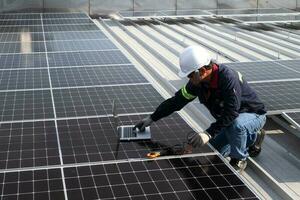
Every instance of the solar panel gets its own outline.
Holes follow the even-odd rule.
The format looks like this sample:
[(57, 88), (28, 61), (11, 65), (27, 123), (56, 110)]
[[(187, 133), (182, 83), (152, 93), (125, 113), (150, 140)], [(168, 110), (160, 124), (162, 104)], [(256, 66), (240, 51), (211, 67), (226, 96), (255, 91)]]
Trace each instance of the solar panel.
[(275, 8), (269, 9), (271, 8), (267, 8), (265, 9), (262, 8), (258, 9), (224, 9), (210, 10), (209, 12), (213, 14), (220, 15), (235, 15), (252, 14), (270, 14), (287, 13), (295, 13), (295, 11), (283, 8)]
[(117, 84), (140, 83), (144, 83), (148, 82), (136, 69), (133, 65), (116, 65), (114, 66), (106, 66), (84, 67), (57, 68), (50, 69), (50, 72), (52, 84), (53, 87), (68, 87), (80, 86), (103, 85)]
[(120, 14), (124, 17), (144, 17), (159, 16), (165, 16), (162, 12), (158, 11), (121, 11)]
[(252, 88), (254, 88), (257, 93), (259, 97), (264, 103), (266, 106), (268, 111), (274, 114), (279, 114), (283, 111), (290, 109), (300, 109), (300, 101), (299, 103), (300, 95), (300, 81), (287, 81), (285, 82), (278, 82), (256, 83), (252, 83), (250, 84)]
[(291, 15), (289, 16), (282, 16), (272, 15), (270, 16), (247, 16), (233, 17), (233, 19), (242, 20), (240, 21), (249, 22), (266, 22), (283, 21), (298, 21), (300, 20), (300, 16)]
[(5, 173), (0, 174), (1, 187), (2, 195), (1, 194), (2, 199), (40, 199), (51, 200), (55, 199), (59, 200), (64, 199), (64, 192), (62, 180), (61, 169), (43, 169), (41, 170), (36, 170), (20, 171)]
[(48, 52), (52, 52), (52, 51), (56, 52), (65, 51), (80, 51), (87, 50), (85, 51), (92, 50), (111, 50), (115, 49), (116, 51), (117, 47), (109, 40), (86, 40), (82, 41), (54, 41), (46, 42), (47, 50)]
[(1, 92), (0, 99), (0, 104), (1, 122), (8, 121), (36, 119), (42, 119), (53, 118), (53, 110), (50, 92), (50, 90), (35, 90), (33, 91), (21, 91)]
[(0, 53), (24, 53), (41, 52), (45, 52), (45, 47), (44, 42), (12, 42), (8, 43), (0, 43)]
[(291, 69), (295, 71), (296, 72), (300, 73), (300, 60), (284, 60), (280, 61), (277, 61), (275, 62), (281, 66), (283, 66)]
[[(157, 151), (176, 144), (182, 144), (186, 137), (186, 133), (193, 131), (178, 114), (175, 113), (169, 117), (161, 120), (151, 126), (152, 137), (151, 141), (127, 142), (123, 142), (118, 145), (119, 137), (114, 129), (114, 119), (111, 117), (81, 119), (59, 120), (58, 123), (58, 129), (62, 152), (63, 162), (66, 164), (75, 163), (90, 162), (114, 160), (118, 160), (134, 158), (143, 158), (151, 151)], [(133, 115), (131, 116), (124, 116), (120, 117), (120, 125), (126, 125), (135, 124), (146, 115)], [(195, 150), (195, 152), (213, 152), (208, 146)]]
[(50, 25), (44, 25), (44, 31), (47, 32), (64, 31), (92, 31), (99, 30), (99, 28), (94, 24), (86, 24), (88, 25), (83, 24), (81, 25), (54, 25), (56, 26)]
[(284, 67), (282, 66), (277, 64), (276, 62), (272, 61), (267, 61), (263, 62), (248, 62), (236, 63), (232, 63), (224, 64), (227, 66), (235, 70), (235, 71), (239, 71), (247, 81), (257, 81), (276, 80), (285, 79), (300, 78), (300, 73), (294, 73), (296, 72), (289, 69), (282, 68)]
[(74, 66), (96, 65), (100, 65), (121, 64), (130, 64), (130, 62), (124, 55), (121, 51), (117, 50), (113, 50), (109, 51), (101, 51), (81, 52), (77, 52), (55, 53), (48, 53), (49, 63), (50, 68), (53, 67)]
[(67, 192), (69, 199), (103, 199), (176, 199), (180, 200), (185, 199), (258, 199), (256, 195), (228, 168), (218, 156), (213, 155), (211, 156), (205, 156), (182, 158), (174, 158), (151, 161), (139, 161), (116, 163), (112, 163), (101, 165), (73, 167), (64, 168)]
[(8, 169), (17, 168), (32, 167), (43, 166), (56, 165), (60, 164), (58, 149), (58, 144), (56, 134), (56, 130), (54, 121), (41, 121), (37, 122), (13, 123), (0, 123), (0, 130), (1, 134), (0, 139), (0, 169)]
[[(46, 41), (53, 40), (78, 40), (95, 39), (105, 39), (107, 38), (102, 32), (98, 31), (79, 31), (75, 32), (51, 32), (45, 33), (45, 39)], [(1, 35), (0, 37), (1, 39)]]
[(42, 32), (42, 26), (23, 26), (19, 25), (21, 26), (1, 26), (0, 33), (10, 33), (8, 32), (15, 33), (13, 32), (18, 33), (35, 32)]
[[(207, 13), (209, 12), (202, 10), (198, 10), (195, 9), (191, 10), (178, 10), (176, 11), (176, 15), (210, 15), (210, 13)], [(170, 13), (166, 12), (162, 12), (167, 15)]]
[(53, 25), (71, 24), (78, 24), (76, 25), (83, 24), (93, 24), (93, 22), (88, 18), (84, 19), (86, 18), (79, 19), (81, 18), (78, 19), (74, 18), (67, 19), (63, 19), (59, 18), (60, 19), (43, 19), (43, 24), (46, 25), (52, 24)]
[(88, 18), (88, 16), (84, 13), (43, 13), (42, 16), (44, 18), (50, 19), (55, 18), (63, 19), (70, 18)]
[(44, 40), (43, 35), (42, 33), (24, 33), (20, 32), (22, 33), (0, 33), (0, 42), (22, 42), (26, 39), (24, 38), (30, 38), (31, 41), (42, 41)]
[(118, 106), (118, 110), (119, 114), (132, 113), (137, 113), (152, 112), (163, 100), (159, 93), (149, 84), (145, 84), (143, 85), (130, 85), (114, 86), (86, 88), (57, 89), (53, 90), (54, 99), (57, 117), (69, 117), (88, 116), (103, 115), (112, 114), (112, 101), (115, 100)]
[(41, 25), (41, 20), (0, 20), (0, 25), (3, 26), (15, 26), (24, 25), (22, 26), (27, 25)]
[(44, 53), (39, 53), (35, 54), (15, 54), (1, 55), (0, 53), (0, 60), (1, 66), (0, 64), (0, 69), (4, 69), (21, 68), (45, 68), (47, 67), (46, 56)]
[(3, 20), (8, 20), (6, 19), (15, 20), (22, 20), (20, 19), (25, 20), (36, 19), (40, 19), (40, 14), (36, 14), (20, 13), (10, 13), (8, 14), (0, 14), (0, 19)]
[(0, 90), (8, 90), (25, 89), (44, 88), (48, 88), (50, 87), (47, 69), (29, 69), (27, 70), (0, 70)]

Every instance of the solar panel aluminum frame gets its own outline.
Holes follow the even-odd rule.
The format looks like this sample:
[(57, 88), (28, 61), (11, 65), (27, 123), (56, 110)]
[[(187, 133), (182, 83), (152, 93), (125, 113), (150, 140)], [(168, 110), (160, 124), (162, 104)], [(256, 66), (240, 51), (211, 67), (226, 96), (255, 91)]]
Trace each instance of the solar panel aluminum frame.
[(289, 117), (289, 113), (285, 112), (283, 112), (282, 115), (285, 119), (293, 125), (299, 130), (300, 130), (300, 124), (298, 124), (290, 115)]

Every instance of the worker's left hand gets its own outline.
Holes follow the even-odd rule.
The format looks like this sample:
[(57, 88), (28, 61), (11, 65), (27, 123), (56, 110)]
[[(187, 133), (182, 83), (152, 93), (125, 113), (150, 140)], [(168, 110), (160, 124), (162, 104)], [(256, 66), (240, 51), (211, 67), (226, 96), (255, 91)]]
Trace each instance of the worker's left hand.
[(187, 143), (193, 147), (193, 148), (200, 147), (208, 143), (208, 142), (211, 138), (210, 134), (208, 134), (208, 133), (204, 131), (204, 132), (197, 133), (195, 132), (191, 132), (187, 134)]

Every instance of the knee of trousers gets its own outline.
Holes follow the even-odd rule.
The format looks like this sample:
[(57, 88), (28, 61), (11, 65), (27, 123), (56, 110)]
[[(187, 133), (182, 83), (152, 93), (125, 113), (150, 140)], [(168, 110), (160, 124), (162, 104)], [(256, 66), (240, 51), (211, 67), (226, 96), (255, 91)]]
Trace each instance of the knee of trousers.
[(236, 135), (245, 135), (246, 137), (246, 130), (242, 123), (237, 119), (236, 118), (228, 128), (227, 127), (226, 134), (227, 138), (230, 138), (235, 136)]

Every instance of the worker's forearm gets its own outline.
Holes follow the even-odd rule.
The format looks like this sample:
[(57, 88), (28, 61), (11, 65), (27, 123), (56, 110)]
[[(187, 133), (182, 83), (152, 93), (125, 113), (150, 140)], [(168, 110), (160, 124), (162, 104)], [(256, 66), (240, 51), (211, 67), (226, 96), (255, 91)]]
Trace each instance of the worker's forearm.
[(176, 111), (177, 111), (183, 108), (183, 107), (189, 102), (183, 99), (178, 96), (174, 96), (174, 97), (168, 99), (163, 102), (159, 105), (155, 111), (151, 116), (152, 120), (155, 121), (156, 121), (171, 114)]
[(176, 109), (176, 105), (174, 103), (174, 99), (173, 99), (174, 97), (171, 98), (166, 100), (159, 105), (155, 111), (151, 116), (152, 120), (155, 121), (156, 121), (173, 113)]

